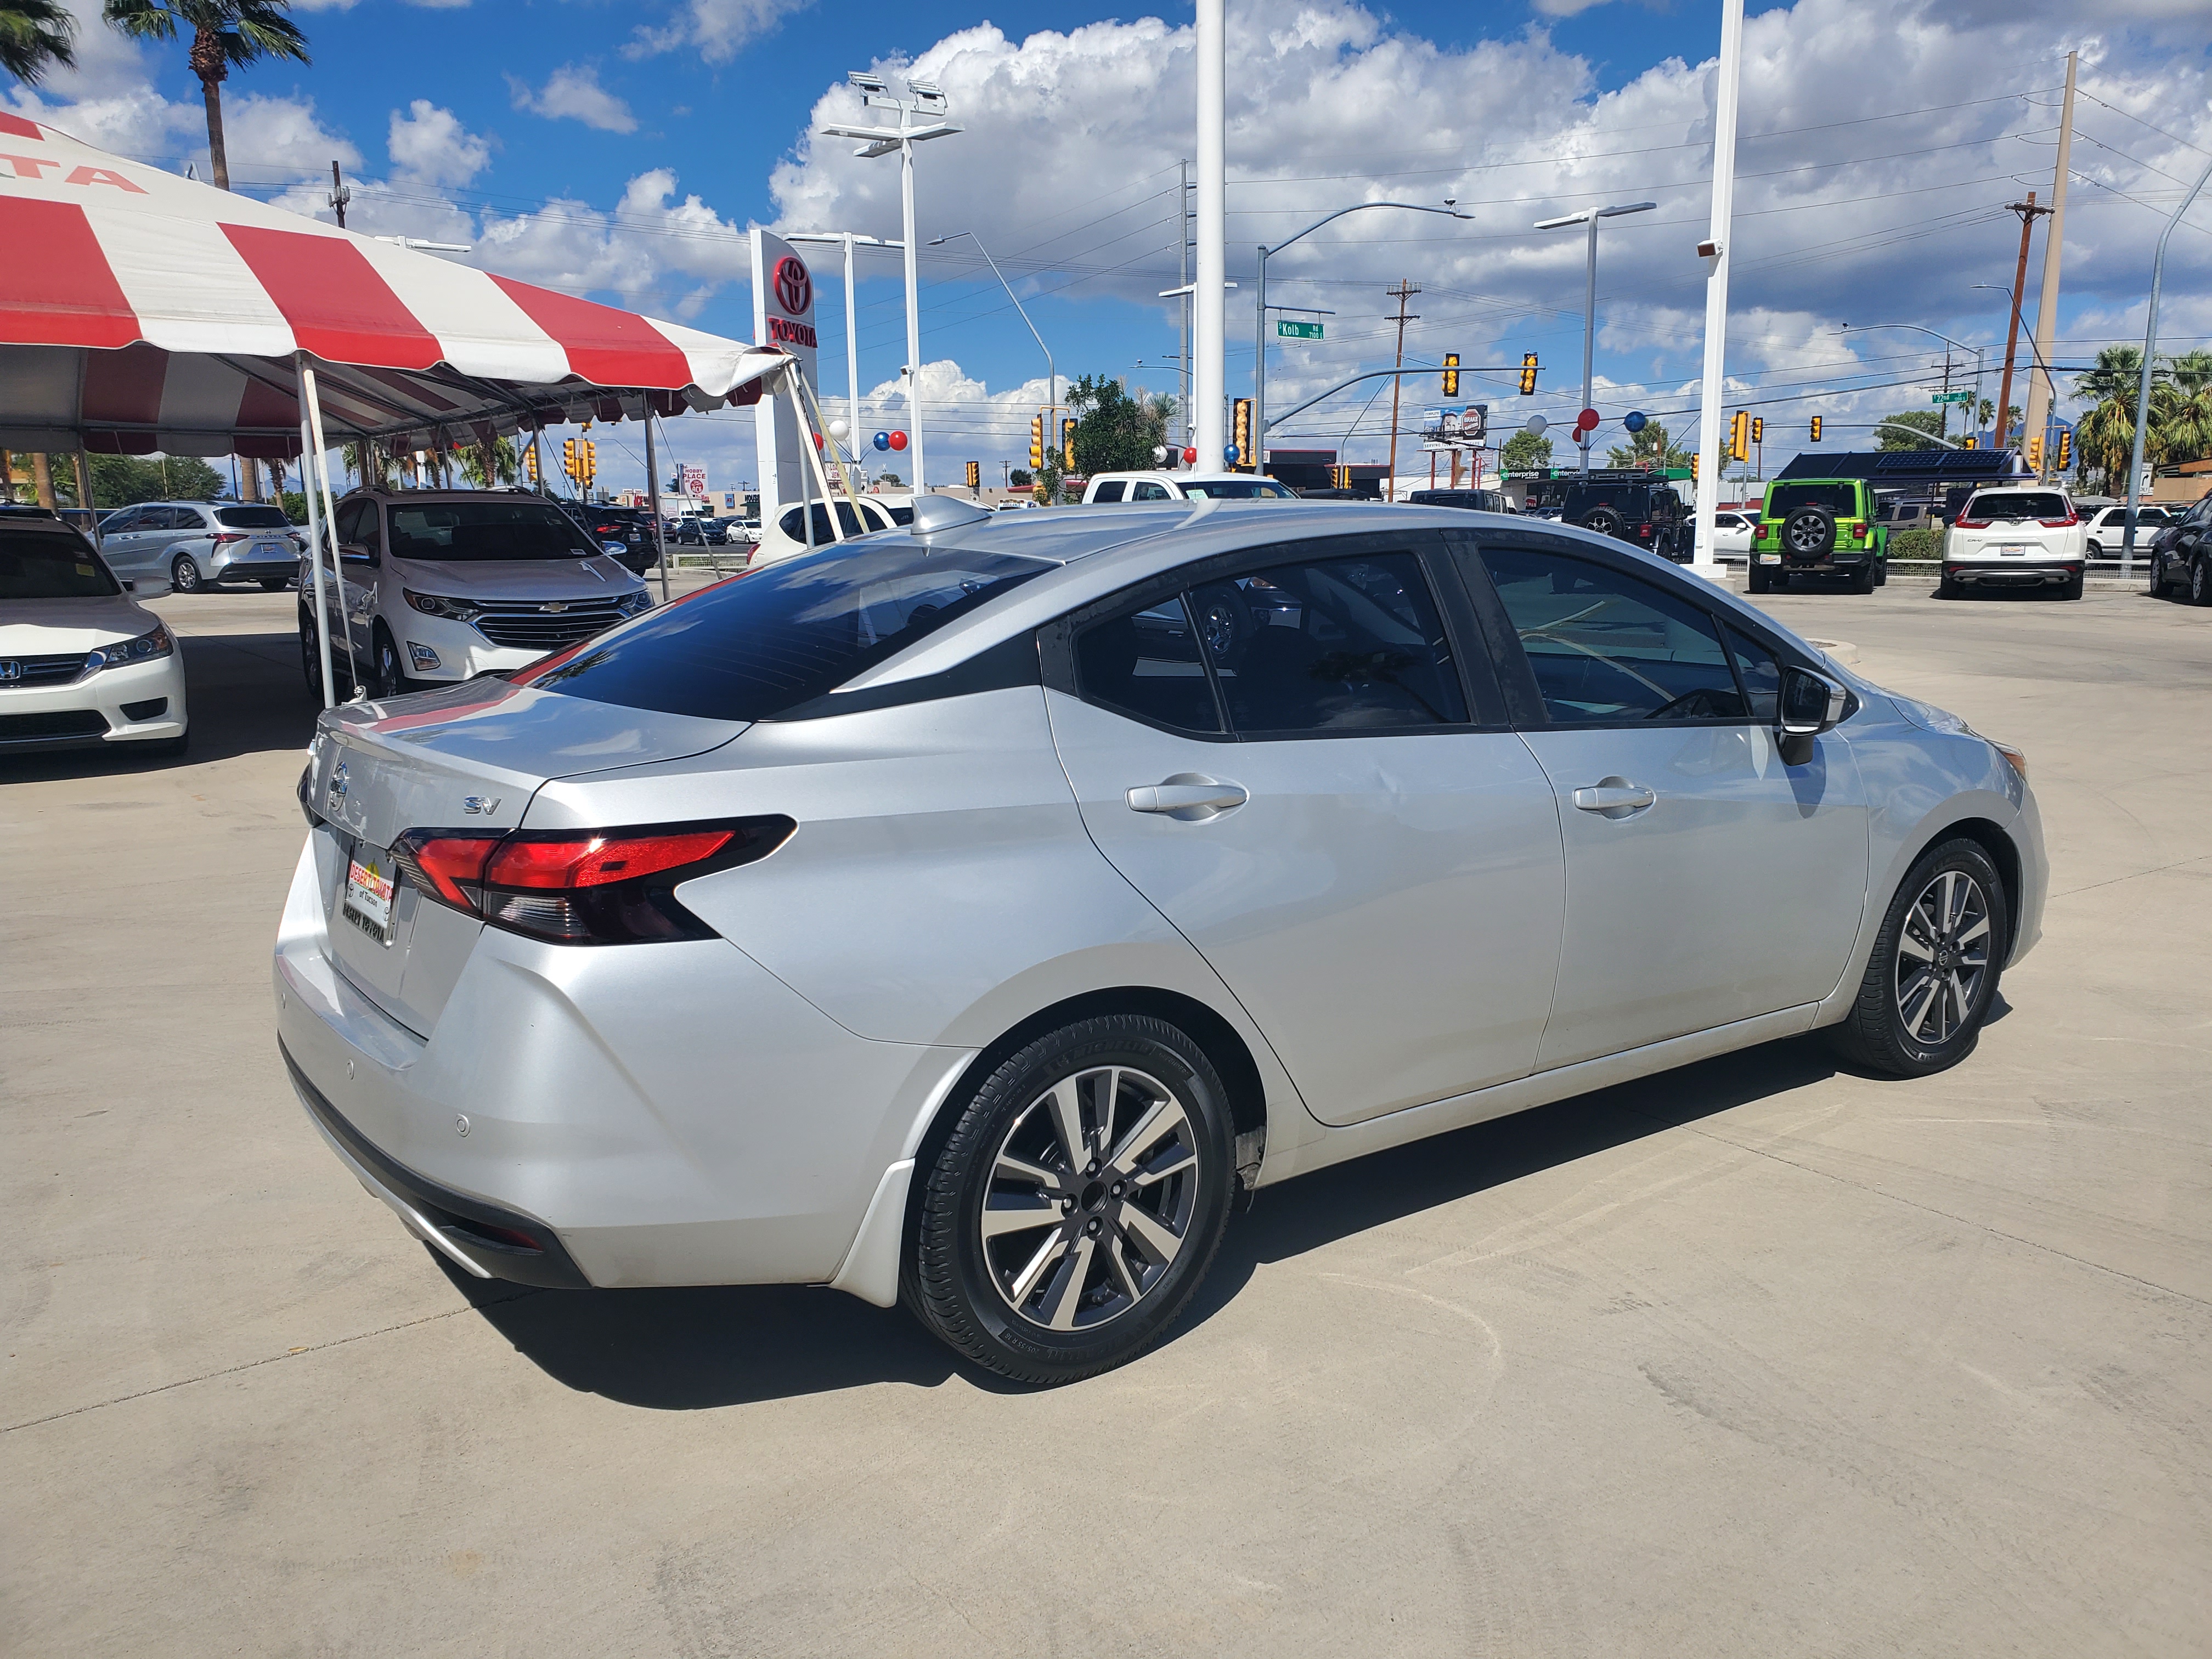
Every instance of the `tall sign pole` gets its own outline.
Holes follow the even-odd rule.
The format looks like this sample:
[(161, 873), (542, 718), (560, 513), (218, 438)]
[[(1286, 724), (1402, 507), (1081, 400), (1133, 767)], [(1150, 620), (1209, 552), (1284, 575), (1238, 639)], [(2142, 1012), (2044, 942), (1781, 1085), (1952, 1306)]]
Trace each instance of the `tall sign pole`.
[(1226, 447), (1224, 292), (1224, 281), (1225, 88), (1224, 0), (1196, 0), (1196, 131), (1195, 134), (1196, 239), (1193, 395), (1194, 443), (1201, 469), (1221, 468)]
[[(2050, 208), (2038, 208), (2036, 192), (2030, 191), (2024, 203), (2008, 204), (2009, 210), (2021, 215), (2022, 231), (2014, 283), (2010, 292), (2011, 307), (2006, 353), (2001, 376), (2000, 394), (1996, 412), (1993, 449), (2004, 450), (2008, 433), (2009, 400), (2021, 320), (2021, 307), (2033, 222), (2037, 217), (2050, 213)], [(2024, 452), (2026, 430), (2023, 426), (2022, 447)]]
[(1743, 24), (1743, 0), (1723, 0), (1720, 53), (1717, 69), (1712, 188), (1709, 237), (1697, 250), (1709, 263), (1700, 404), (1699, 456), (1692, 572), (1720, 581), (1725, 575), (1715, 556), (1715, 514), (1718, 501), (1729, 270)]
[(2068, 193), (2077, 62), (2077, 53), (2069, 52), (2061, 125), (2058, 139), (2050, 227), (2047, 231), (2037, 321), (2033, 338), (2035, 363), (2031, 369), (2026, 414), (2027, 434), (2046, 435), (2044, 451), (2047, 471), (2051, 465), (2053, 447), (2048, 441), (2046, 430), (2056, 393), (2047, 366), (2052, 356), (2060, 286), (2065, 210)]

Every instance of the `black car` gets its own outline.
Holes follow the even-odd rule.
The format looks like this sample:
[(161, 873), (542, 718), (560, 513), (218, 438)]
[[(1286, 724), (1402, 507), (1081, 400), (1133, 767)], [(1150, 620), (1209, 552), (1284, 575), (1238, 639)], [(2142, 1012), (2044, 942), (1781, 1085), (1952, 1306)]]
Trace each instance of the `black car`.
[(1514, 509), (1503, 492), (1473, 489), (1436, 489), (1414, 491), (1407, 498), (1412, 504), (1499, 513), (1512, 513)]
[(570, 507), (571, 513), (598, 543), (619, 542), (625, 550), (618, 560), (633, 573), (641, 574), (655, 564), (658, 553), (653, 533), (652, 516), (649, 511), (617, 506), (584, 504)]
[(2160, 530), (2151, 543), (2150, 592), (2155, 596), (2177, 592), (2192, 604), (2212, 606), (2212, 493), (2208, 495)]
[(727, 520), (700, 515), (690, 515), (678, 520), (673, 539), (682, 544), (696, 546), (727, 544), (729, 538)]
[(1686, 562), (1693, 555), (1692, 538), (1686, 532), (1686, 510), (1678, 494), (1664, 482), (1612, 482), (1571, 483), (1561, 502), (1561, 520), (1625, 541), (1675, 562)]

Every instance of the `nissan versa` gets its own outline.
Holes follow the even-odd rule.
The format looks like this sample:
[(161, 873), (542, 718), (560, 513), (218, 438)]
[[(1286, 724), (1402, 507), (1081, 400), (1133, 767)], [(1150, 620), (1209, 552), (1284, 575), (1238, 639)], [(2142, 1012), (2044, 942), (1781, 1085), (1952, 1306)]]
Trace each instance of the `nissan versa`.
[(1188, 502), (1009, 515), (929, 496), (914, 523), (721, 582), (503, 678), (325, 711), (298, 793), (311, 827), (283, 913), (273, 968), (280, 1042), (301, 1098), (334, 1152), (423, 1241), (470, 1273), (560, 1287), (817, 1282), (912, 1311), (960, 1352), (1014, 1379), (1058, 1383), (1123, 1363), (1160, 1340), (1205, 1275), (1242, 1189), (1720, 1053), (1820, 1028), (1859, 1066), (1905, 1077), (1939, 1072), (1972, 1051), (2005, 969), (2038, 939), (2047, 871), (2024, 758), (1935, 708), (1881, 692), (1729, 595), (1616, 539), (1449, 508)]

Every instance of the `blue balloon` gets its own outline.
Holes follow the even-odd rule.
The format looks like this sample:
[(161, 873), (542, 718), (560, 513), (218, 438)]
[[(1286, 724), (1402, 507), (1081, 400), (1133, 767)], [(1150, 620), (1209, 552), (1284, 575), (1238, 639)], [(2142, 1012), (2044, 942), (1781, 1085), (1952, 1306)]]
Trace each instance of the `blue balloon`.
[(878, 451), (888, 451), (890, 447), (890, 434), (886, 431), (878, 431), (874, 434), (872, 441), (873, 447)]
[(1632, 411), (1625, 417), (1623, 423), (1626, 430), (1632, 434), (1640, 433), (1649, 422), (1648, 417), (1640, 411)]
[(1224, 446), (1224, 462), (1232, 465), (1237, 461), (1239, 455), (1239, 448), (1236, 444), (1232, 443)]

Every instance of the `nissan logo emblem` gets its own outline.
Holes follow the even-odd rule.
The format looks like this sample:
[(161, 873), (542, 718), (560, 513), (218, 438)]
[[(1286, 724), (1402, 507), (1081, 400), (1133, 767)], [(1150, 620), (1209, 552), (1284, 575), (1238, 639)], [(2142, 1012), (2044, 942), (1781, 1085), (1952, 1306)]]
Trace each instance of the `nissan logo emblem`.
[(795, 316), (805, 315), (811, 307), (811, 281), (807, 268), (796, 256), (787, 255), (779, 259), (773, 274), (773, 285), (779, 303), (787, 314)]

